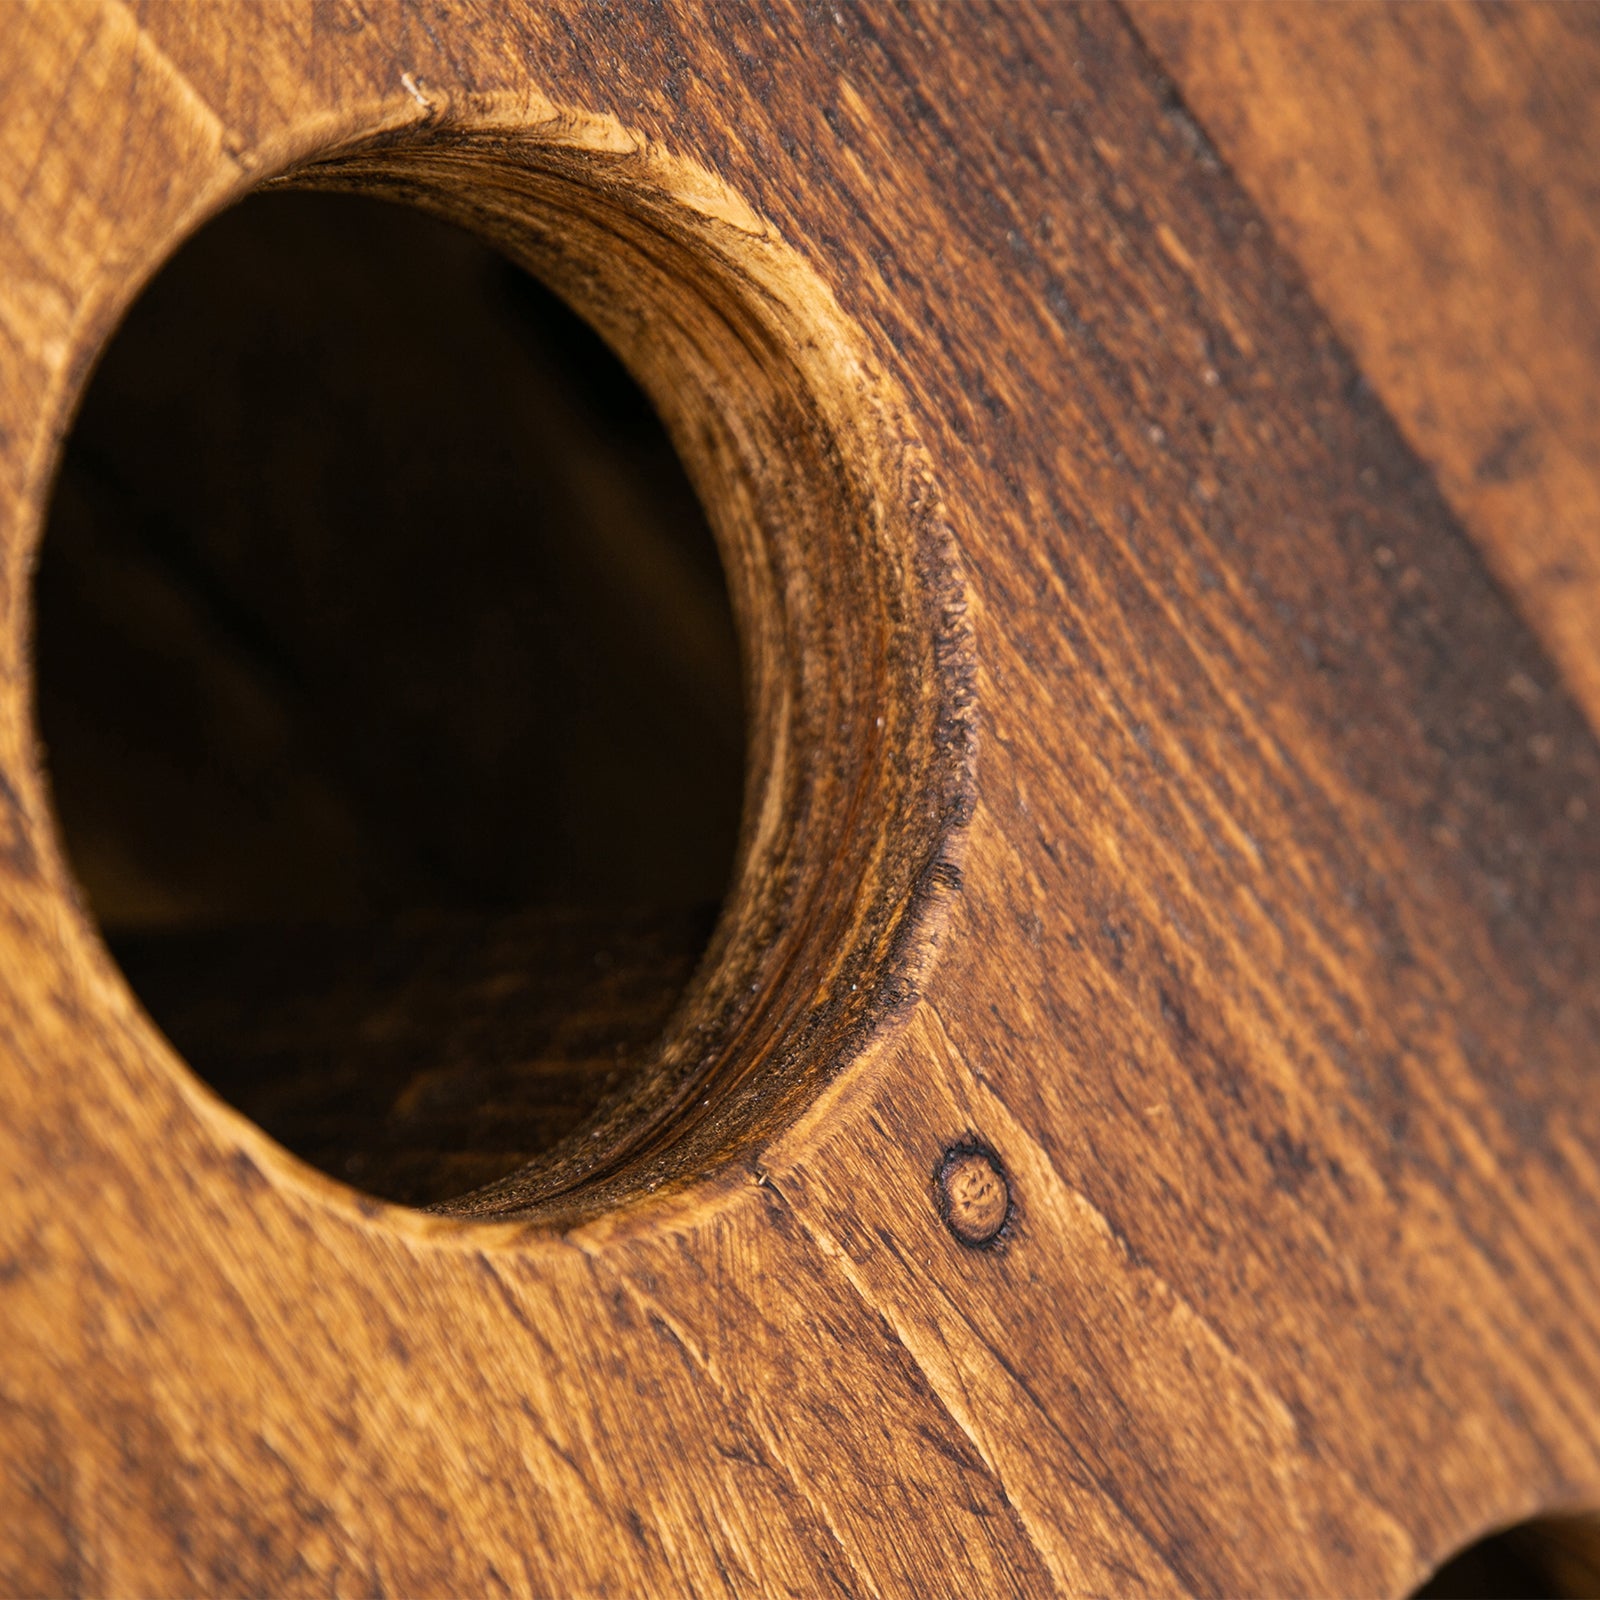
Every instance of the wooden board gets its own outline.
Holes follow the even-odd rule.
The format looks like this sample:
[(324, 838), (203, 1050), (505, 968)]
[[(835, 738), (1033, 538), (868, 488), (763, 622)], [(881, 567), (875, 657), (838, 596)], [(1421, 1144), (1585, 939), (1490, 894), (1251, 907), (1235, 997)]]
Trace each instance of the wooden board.
[[(1401, 1594), (1483, 1529), (1600, 1501), (1600, 749), (1553, 667), (1250, 198), (1195, 136), (1123, 15), (1105, 7), (819, 8), (121, 5), (92, 0), (0, 11), (0, 800), (0, 1175), (1, 1586), (20, 1593), (1008, 1593)], [(598, 1127), (603, 1160), (572, 1153), (451, 1217), (380, 1205), (297, 1164), (190, 1076), (143, 1017), (74, 899), (32, 739), (28, 580), (56, 452), (96, 350), (144, 279), (206, 215), (279, 173), (408, 195), (491, 233), (589, 313), (661, 403), (723, 542), (756, 690), (752, 763), (775, 807), (746, 821), (744, 870), (694, 1001), (717, 1048), (670, 1057)], [(949, 1225), (985, 1203), (952, 1151), (1005, 1182), (1003, 1225)]]

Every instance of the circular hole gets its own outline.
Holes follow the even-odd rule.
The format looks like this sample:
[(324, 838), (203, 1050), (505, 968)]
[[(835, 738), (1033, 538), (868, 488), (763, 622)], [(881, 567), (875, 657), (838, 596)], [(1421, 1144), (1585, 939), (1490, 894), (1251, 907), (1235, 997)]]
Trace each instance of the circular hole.
[(1456, 1554), (1415, 1592), (1416, 1600), (1553, 1600), (1591, 1600), (1600, 1595), (1600, 1518), (1573, 1515), (1538, 1518), (1489, 1534)]
[[(345, 1179), (458, 1216), (567, 1223), (702, 1180), (775, 1136), (909, 1011), (940, 944), (973, 802), (975, 668), (953, 540), (900, 398), (814, 268), (717, 181), (602, 119), (451, 125), (349, 145), (270, 181), (270, 188), (370, 194), (458, 223), (549, 286), (617, 351), (664, 423), (683, 471), (639, 400), (580, 325), (456, 235), (435, 261), (395, 233), (348, 264), (330, 349), (387, 301), (393, 315), (363, 343), (375, 388), (342, 406), (322, 338), (302, 331), (345, 249), (376, 212), (284, 201), (328, 221), (285, 262), (273, 236), (192, 277), (201, 299), (250, 285), (286, 299), (290, 395), (255, 417), (281, 349), (238, 305), (186, 346), (158, 331), (112, 404), (126, 330), (95, 383), (67, 458), (38, 588), (38, 710), (67, 848), (135, 985), (192, 1063), (271, 1132)], [(442, 259), (452, 250), (488, 262), (563, 373), (527, 405), (496, 390), (527, 329), (458, 338), (461, 304), (478, 293)], [(95, 417), (120, 415), (133, 482), (163, 449), (176, 510), (140, 490), (122, 543), (95, 528)], [(402, 424), (373, 481), (351, 470), (368, 411)], [(504, 540), (486, 540), (470, 512), (528, 464)], [(231, 804), (243, 848), (187, 877), (182, 864), (220, 829)], [(119, 1016), (129, 1071), (166, 1075), (172, 1058)], [(557, 413), (598, 392), (609, 449)], [(73, 576), (61, 527), (76, 516), (103, 540)], [(479, 774), (457, 794), (434, 739), (472, 750)], [(198, 403), (184, 389), (222, 361), (233, 340), (234, 378)], [(563, 508), (548, 539), (530, 529), (534, 479)], [(252, 201), (185, 252), (202, 251), (273, 201)], [(528, 560), (531, 539), (547, 564), (523, 587), (496, 562)], [(525, 690), (545, 698), (526, 717), (493, 710)], [(688, 530), (699, 496), (720, 554)], [(430, 349), (422, 303), (455, 330)], [(293, 799), (294, 825), (263, 800), (276, 783)], [(318, 764), (361, 779), (357, 806)], [(203, 645), (186, 644), (187, 607), (203, 618)], [(120, 665), (112, 633), (143, 630)], [(139, 680), (164, 662), (166, 698)], [(241, 752), (241, 715), (265, 727)], [(129, 542), (161, 552), (154, 577)], [(526, 669), (529, 651), (567, 675)]]
[(36, 582), (37, 711), (62, 837), (89, 909), (147, 1011), (195, 1071), (281, 1143), (334, 1176), (385, 1199), (432, 1205), (502, 1179), (561, 1142), (648, 1059), (701, 957), (735, 861), (745, 766), (740, 660), (721, 559), (701, 506), (655, 410), (602, 339), (549, 291), (471, 234), (413, 208), (349, 194), (267, 193), (251, 197), (194, 236), (151, 283), (107, 348), (64, 452)]

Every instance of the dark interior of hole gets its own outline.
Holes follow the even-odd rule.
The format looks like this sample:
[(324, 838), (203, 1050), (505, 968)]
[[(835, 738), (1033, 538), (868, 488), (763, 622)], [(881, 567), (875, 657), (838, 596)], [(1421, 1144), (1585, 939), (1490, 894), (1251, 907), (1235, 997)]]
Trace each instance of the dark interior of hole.
[(702, 511), (655, 411), (598, 337), (551, 294), (469, 235), (412, 210), (354, 196), (285, 193), (253, 197), (197, 234), (151, 284), (110, 344), (68, 441), (35, 587), (38, 714), (62, 835), (90, 908), (148, 1010), (196, 1071), (282, 1142), (338, 1177), (386, 1198), (429, 1204), (502, 1176), (569, 1131), (657, 1037), (703, 946), (731, 869), (744, 781), (740, 669), (722, 568)]
[(1582, 1516), (1538, 1518), (1489, 1535), (1459, 1552), (1416, 1592), (1416, 1600), (1569, 1600), (1600, 1600), (1600, 1518)]

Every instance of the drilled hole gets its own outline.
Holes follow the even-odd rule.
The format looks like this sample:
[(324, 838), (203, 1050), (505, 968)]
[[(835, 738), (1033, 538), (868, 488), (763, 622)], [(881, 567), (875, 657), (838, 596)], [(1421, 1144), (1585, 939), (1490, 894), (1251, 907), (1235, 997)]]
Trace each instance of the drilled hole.
[[(277, 234), (194, 276), (202, 302), (247, 284), (288, 299), (290, 331), (342, 261), (346, 310), (327, 331), (332, 346), (392, 295), (385, 275), (402, 269), (413, 293), (366, 344), (377, 391), (344, 411), (299, 396), (252, 427), (247, 403), (282, 356), (264, 318), (228, 313), (238, 380), (182, 417), (184, 384), (220, 364), (227, 337), (146, 338), (147, 372), (119, 348), (176, 277), (168, 271), (107, 360), (65, 465), (39, 586), (37, 715), (60, 812), (39, 853), (55, 894), (71, 892), (71, 862), (137, 990), (189, 1062), (286, 1144), (369, 1190), (474, 1218), (563, 1225), (698, 1184), (773, 1138), (907, 1017), (940, 949), (973, 801), (975, 678), (962, 583), (944, 509), (898, 392), (814, 265), (715, 179), (599, 118), (454, 125), (352, 141), (268, 179), (268, 187), (384, 197), (459, 224), (548, 285), (622, 356), (679, 451), (639, 444), (616, 419), (650, 415), (635, 399), (605, 412), (610, 452), (563, 433), (557, 405), (517, 404), (495, 388), (527, 331), (441, 340), (457, 376), (436, 372), (418, 306), (432, 293), (448, 328), (479, 287), (394, 236), (347, 260), (365, 224), (349, 206), (283, 261)], [(56, 921), (63, 988), (112, 1025), (60, 1044), (78, 1068), (141, 1082), (182, 1160), (237, 1145), (239, 1126), (181, 1090), (173, 1056), (105, 975), (84, 926)], [(189, 542), (242, 582), (218, 585), (155, 492), (100, 520), (78, 464), (124, 362), (120, 412), (135, 480), (163, 450)], [(525, 611), (468, 508), (525, 468), (504, 558), (549, 557)], [(380, 403), (412, 442), (390, 450), (374, 513), (353, 494), (356, 422)], [(491, 756), (487, 811), (440, 784), (433, 735)], [(228, 872), (183, 870), (187, 855), (214, 838), (231, 803), (246, 817)], [(529, 486), (559, 483), (588, 518), (540, 538)], [(292, 690), (283, 709), (214, 643), (239, 634)], [(355, 764), (360, 806), (332, 796), (302, 751)], [(571, 406), (604, 364), (591, 341), (556, 387)], [(485, 707), (536, 685), (541, 715), (508, 728)], [(264, 710), (270, 736), (225, 760), (240, 712)], [(265, 798), (286, 775), (307, 827), (287, 826)], [(544, 345), (584, 347), (583, 328), (551, 310)], [(77, 330), (83, 356), (113, 331), (94, 302)], [(558, 680), (524, 668), (520, 650), (583, 669)], [(320, 339), (293, 344), (290, 386), (302, 386)], [(185, 644), (188, 605), (211, 629), (200, 657)], [(293, 507), (308, 495), (329, 532), (312, 538)], [(720, 551), (688, 533), (698, 495)], [(64, 553), (75, 515), (89, 553), (75, 565)], [(201, 487), (222, 498), (216, 525), (192, 504)], [(433, 830), (422, 849), (400, 849), (420, 814)], [(153, 582), (137, 550), (150, 541), (166, 554)], [(354, 870), (372, 849), (405, 872)], [(330, 609), (314, 628), (298, 601), (310, 593)], [(300, 720), (330, 695), (343, 709), (330, 718)], [(316, 866), (283, 870), (287, 840)], [(456, 692), (469, 665), (489, 698)], [(142, 627), (120, 665), (115, 631)], [(294, 1170), (272, 1164), (272, 1183), (296, 1190)], [(636, 701), (597, 690), (608, 672)], [(508, 787), (520, 759), (539, 779)], [(122, 544), (99, 523), (134, 526)]]
[(346, 194), (257, 194), (199, 232), (152, 282), (108, 347), (66, 447), (35, 588), (38, 714), (63, 842), (87, 904), (137, 994), (176, 1049), (219, 1093), (305, 1159), (370, 1194), (431, 1204), (502, 1178), (566, 1136), (649, 1055), (702, 953), (733, 866), (744, 780), (740, 665), (722, 565), (700, 504), (653, 408), (600, 338), (550, 293), (471, 235), (413, 209)]
[(1600, 1519), (1586, 1516), (1565, 1516), (1534, 1519), (1483, 1537), (1451, 1558), (1415, 1594), (1418, 1600), (1591, 1600), (1600, 1595)]

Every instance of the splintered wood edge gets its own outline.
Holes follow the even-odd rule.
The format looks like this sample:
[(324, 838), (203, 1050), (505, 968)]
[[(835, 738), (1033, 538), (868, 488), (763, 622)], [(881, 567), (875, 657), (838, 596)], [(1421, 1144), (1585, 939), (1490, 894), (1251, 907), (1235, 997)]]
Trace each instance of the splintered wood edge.
[[(454, 110), (432, 100), (408, 127), (381, 120), (315, 147), (283, 152), (280, 165), (213, 196), (80, 322), (47, 458), (52, 468), (98, 352), (143, 284), (196, 227), (258, 187), (354, 190), (423, 207), (482, 235), (567, 300), (616, 350), (658, 408), (702, 499), (722, 551), (745, 661), (750, 749), (738, 863), (716, 932), (653, 1057), (552, 1150), (506, 1179), (433, 1209), (443, 1217), (564, 1227), (642, 1200), (676, 1193), (766, 1144), (911, 1010), (937, 949), (974, 801), (975, 669), (964, 582), (926, 456), (910, 435), (890, 384), (816, 272), (738, 197), (708, 173), (652, 147), (610, 118), (501, 101)], [(132, 1000), (80, 904), (72, 925), (152, 1058), (176, 1073), (234, 1143), (244, 1120), (199, 1086)], [(250, 1126), (266, 1169), (356, 1203), (363, 1215), (424, 1220), (312, 1173)], [(49, 878), (76, 897), (50, 820)], [(48, 495), (35, 488), (28, 544), (36, 547)]]

